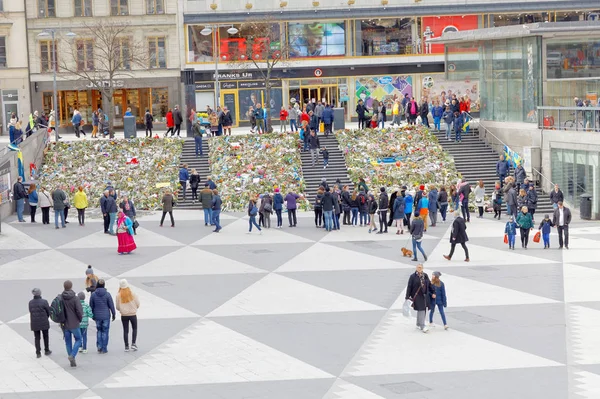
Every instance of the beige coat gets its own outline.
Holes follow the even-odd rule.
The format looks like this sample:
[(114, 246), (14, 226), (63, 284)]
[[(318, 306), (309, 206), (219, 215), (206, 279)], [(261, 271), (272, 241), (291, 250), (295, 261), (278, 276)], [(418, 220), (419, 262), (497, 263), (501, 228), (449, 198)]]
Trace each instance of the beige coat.
[(116, 309), (120, 312), (122, 316), (131, 316), (136, 315), (138, 309), (140, 305), (139, 299), (135, 293), (133, 295), (134, 300), (127, 303), (121, 303), (120, 293), (116, 295)]

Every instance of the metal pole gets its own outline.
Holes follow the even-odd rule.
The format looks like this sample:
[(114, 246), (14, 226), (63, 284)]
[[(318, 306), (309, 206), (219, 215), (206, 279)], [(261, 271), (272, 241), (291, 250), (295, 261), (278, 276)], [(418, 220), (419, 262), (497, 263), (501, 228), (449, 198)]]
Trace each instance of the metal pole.
[(220, 56), (218, 46), (217, 35), (218, 29), (218, 25), (214, 25), (213, 28), (214, 45), (215, 63), (215, 87), (216, 99), (215, 103), (218, 108), (220, 105), (220, 96), (219, 73), (219, 60)]
[(55, 40), (55, 32), (56, 31), (52, 30), (52, 52), (53, 74), (53, 102), (55, 109), (55, 141), (58, 142), (59, 138), (58, 130), (60, 118), (60, 114), (57, 99), (57, 76), (56, 53), (56, 49), (57, 51)]

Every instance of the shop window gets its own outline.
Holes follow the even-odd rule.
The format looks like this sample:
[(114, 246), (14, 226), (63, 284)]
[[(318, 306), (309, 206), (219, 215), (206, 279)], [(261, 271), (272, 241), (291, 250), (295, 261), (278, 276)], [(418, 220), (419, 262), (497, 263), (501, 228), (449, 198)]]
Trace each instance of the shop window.
[(76, 42), (77, 56), (77, 67), (78, 71), (94, 71), (94, 44), (93, 40), (79, 40)]
[(148, 39), (148, 45), (150, 61), (149, 66), (151, 69), (162, 68), (166, 68), (166, 46), (164, 37), (152, 37)]
[(39, 16), (40, 18), (55, 17), (56, 17), (56, 13), (55, 2), (57, 0), (38, 0), (38, 4)]
[(166, 115), (168, 111), (169, 97), (167, 88), (152, 88), (151, 91), (151, 111), (156, 122), (166, 122)]
[(129, 15), (128, 0), (111, 0), (111, 15), (114, 16), (122, 16)]
[(117, 38), (116, 56), (118, 65), (117, 69), (124, 70), (130, 70), (131, 68), (130, 38)]
[(164, 0), (146, 0), (147, 9), (146, 12), (148, 14), (164, 14)]
[(355, 21), (355, 54), (359, 56), (374, 56), (389, 55), (408, 54), (416, 52), (413, 41), (412, 34), (412, 27), (415, 21), (411, 18), (401, 18), (397, 19), (368, 19)]
[(0, 68), (6, 68), (7, 66), (7, 61), (6, 42), (6, 37), (0, 37)]
[(205, 26), (200, 25), (187, 25), (187, 62), (214, 62), (213, 53), (214, 32), (207, 36), (205, 36), (200, 33)]
[(0, 12), (4, 11), (3, 2), (3, 0), (0, 0)]
[(53, 65), (53, 54), (58, 65), (58, 56), (56, 46), (56, 42), (48, 41), (40, 41), (40, 49), (41, 71), (44, 72), (49, 72), (53, 70), (53, 67), (56, 67), (56, 65)]
[(421, 37), (417, 40), (418, 50), (420, 53), (431, 54), (444, 54), (444, 45), (440, 44), (432, 44), (428, 42), (429, 39), (438, 38), (442, 36), (446, 32), (454, 32), (479, 29), (479, 17), (476, 15), (464, 15), (460, 16), (431, 16), (422, 18), (421, 31)]
[(92, 16), (92, 0), (74, 0), (74, 7), (75, 11), (74, 16), (77, 17), (87, 17)]
[(564, 11), (556, 12), (555, 19), (556, 22), (565, 22), (588, 21), (600, 21), (600, 10), (595, 10), (593, 11)]
[(276, 23), (271, 25), (270, 34), (266, 37), (257, 37), (256, 33), (250, 31), (250, 28), (243, 25), (236, 26), (239, 30), (235, 35), (231, 35), (226, 31), (230, 28), (227, 26), (219, 28), (218, 36), (219, 40), (219, 50), (220, 60), (225, 61), (254, 59), (255, 60), (263, 60), (269, 56), (273, 57), (281, 55), (280, 35), (280, 25)]
[(411, 98), (413, 94), (413, 84), (411, 76), (378, 76), (376, 77), (357, 77), (355, 84), (355, 102), (362, 100), (369, 109), (373, 108), (375, 103), (383, 101), (389, 109), (391, 114), (391, 106), (395, 100), (402, 100), (407, 93)]
[(344, 21), (335, 22), (331, 21), (327, 23), (292, 23), (288, 24), (288, 34), (289, 56), (293, 58), (306, 57), (343, 56), (346, 54), (345, 38), (346, 36)]
[(550, 79), (558, 79), (581, 78), (600, 77), (600, 42), (595, 38), (582, 36), (575, 39), (548, 39), (546, 47), (546, 59), (547, 77)]
[(551, 17), (548, 13), (545, 12), (541, 13), (529, 13), (507, 14), (489, 14), (489, 23), (488, 27), (497, 27), (528, 24), (536, 23), (549, 22)]

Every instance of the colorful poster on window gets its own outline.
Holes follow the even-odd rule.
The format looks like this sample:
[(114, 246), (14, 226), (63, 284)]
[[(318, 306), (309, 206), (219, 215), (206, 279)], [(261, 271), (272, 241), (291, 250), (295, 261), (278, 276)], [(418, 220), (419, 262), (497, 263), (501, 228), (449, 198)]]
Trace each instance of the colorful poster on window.
[(356, 80), (356, 102), (362, 99), (368, 108), (372, 108), (374, 101), (383, 101), (386, 105), (389, 111), (391, 111), (391, 107), (396, 99), (401, 100), (407, 93), (410, 98), (413, 94), (412, 77), (408, 76), (382, 76), (378, 77), (358, 77)]
[(345, 22), (339, 21), (340, 22), (317, 23), (290, 23), (288, 26), (289, 54), (291, 58), (302, 57), (341, 56), (345, 55)]
[(447, 100), (451, 100), (454, 93), (458, 99), (467, 97), (471, 104), (471, 112), (479, 112), (480, 105), (479, 90), (479, 81), (475, 80), (451, 81), (443, 79), (443, 75), (437, 75), (426, 75), (422, 77), (422, 96), (428, 99), (428, 102), (433, 104), (438, 100), (443, 105)]
[(2, 204), (9, 201), (10, 199), (11, 184), (10, 179), (10, 172), (7, 172), (0, 175), (0, 204)]
[(421, 29), (423, 50), (425, 54), (444, 54), (444, 44), (432, 44), (428, 43), (428, 39), (437, 38), (441, 37), (446, 32), (453, 32), (478, 29), (479, 25), (479, 17), (476, 15), (458, 15), (454, 16), (439, 16), (423, 17)]

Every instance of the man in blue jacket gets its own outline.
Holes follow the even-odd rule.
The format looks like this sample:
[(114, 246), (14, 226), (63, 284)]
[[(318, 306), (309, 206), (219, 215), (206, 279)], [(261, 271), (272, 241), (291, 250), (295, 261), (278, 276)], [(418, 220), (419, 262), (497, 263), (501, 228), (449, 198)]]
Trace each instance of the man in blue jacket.
[(186, 194), (187, 182), (189, 179), (189, 175), (188, 166), (187, 164), (183, 164), (179, 171), (179, 182), (182, 188), (183, 194), (183, 201), (185, 201)]
[(322, 113), (322, 118), (324, 125), (324, 130), (325, 136), (332, 132), (333, 116), (333, 111), (330, 105), (328, 103)]
[(92, 293), (89, 304), (94, 315), (97, 327), (97, 345), (98, 353), (104, 354), (107, 353), (107, 347), (109, 339), (109, 331), (111, 318), (114, 323), (116, 311), (115, 310), (113, 300), (110, 294), (105, 288), (105, 282), (102, 278), (98, 280), (96, 290)]
[(503, 187), (504, 181), (506, 177), (509, 173), (510, 171), (510, 167), (509, 162), (505, 159), (504, 155), (500, 155), (499, 160), (497, 163), (496, 168), (496, 173), (500, 180), (501, 189)]

